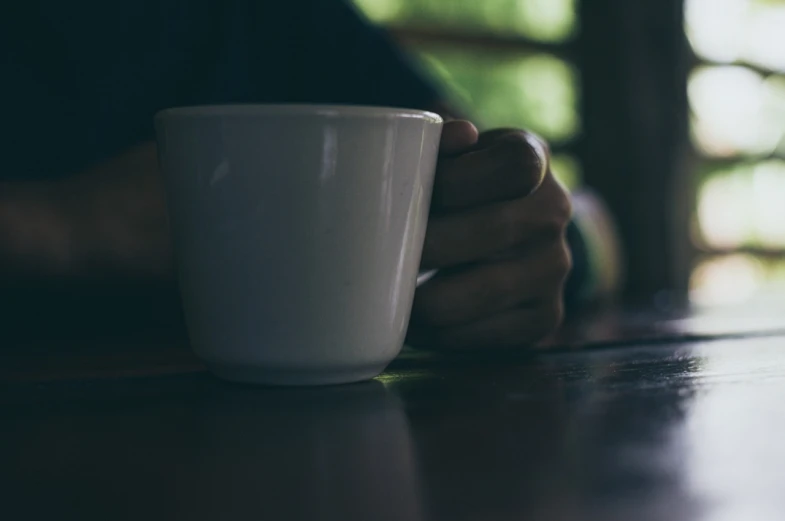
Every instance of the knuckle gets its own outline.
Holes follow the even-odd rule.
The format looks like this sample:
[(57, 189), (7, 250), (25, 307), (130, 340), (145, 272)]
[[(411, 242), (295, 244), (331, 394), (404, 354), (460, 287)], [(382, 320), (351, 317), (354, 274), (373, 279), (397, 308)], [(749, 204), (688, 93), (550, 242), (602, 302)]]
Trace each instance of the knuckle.
[(571, 220), (573, 213), (572, 203), (570, 197), (564, 189), (556, 183), (558, 191), (558, 196), (554, 198), (554, 211), (557, 217), (566, 228), (567, 223)]
[(518, 289), (520, 285), (520, 270), (515, 269), (514, 265), (506, 264), (498, 266), (491, 271), (486, 283), (483, 286), (482, 298), (478, 298), (477, 301), (482, 303), (484, 309), (500, 310), (515, 305), (518, 298)]
[(559, 280), (563, 280), (572, 269), (572, 257), (566, 244), (563, 242), (558, 245), (557, 253), (554, 256), (552, 264), (554, 271), (559, 279)]
[(565, 231), (566, 227), (566, 223), (562, 222), (562, 220), (554, 217), (549, 218), (544, 220), (541, 226), (542, 231), (543, 235), (551, 239), (556, 240), (560, 238)]
[(572, 209), (570, 200), (566, 194), (560, 192), (555, 196), (550, 198), (549, 205), (549, 211), (542, 218), (542, 222), (541, 226), (544, 234), (552, 238), (560, 238), (564, 236), (572, 215)]
[(519, 221), (519, 216), (518, 205), (511, 203), (498, 205), (495, 215), (495, 223), (494, 227), (497, 231), (500, 250), (517, 245), (521, 238), (522, 234), (522, 227)]
[(572, 218), (573, 211), (571, 198), (565, 188), (549, 173), (542, 189), (538, 193), (548, 205), (550, 215), (556, 220), (566, 225)]
[(544, 301), (552, 302), (559, 299), (562, 293), (564, 285), (572, 268), (572, 262), (571, 253), (564, 242), (560, 242), (551, 248), (547, 254), (547, 263), (539, 282), (538, 291), (540, 298)]
[(545, 166), (544, 148), (527, 133), (523, 131), (515, 131), (504, 136), (506, 164), (511, 169), (520, 185), (522, 195), (528, 195), (542, 183)]
[(539, 323), (542, 335), (546, 335), (557, 329), (562, 323), (564, 315), (563, 306), (561, 298), (555, 298), (543, 304), (540, 308), (540, 318)]

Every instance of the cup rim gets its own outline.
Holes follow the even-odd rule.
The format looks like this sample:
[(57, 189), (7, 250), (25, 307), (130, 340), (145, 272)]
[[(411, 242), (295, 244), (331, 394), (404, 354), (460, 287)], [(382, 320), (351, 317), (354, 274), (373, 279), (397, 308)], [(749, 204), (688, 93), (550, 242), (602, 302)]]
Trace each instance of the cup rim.
[(419, 119), (439, 124), (444, 122), (442, 117), (433, 112), (415, 109), (381, 106), (328, 104), (330, 105), (314, 104), (220, 104), (183, 106), (167, 108), (159, 111), (155, 114), (155, 119), (213, 117), (271, 115), (303, 115), (318, 116), (330, 118), (365, 118), (372, 117), (405, 118)]

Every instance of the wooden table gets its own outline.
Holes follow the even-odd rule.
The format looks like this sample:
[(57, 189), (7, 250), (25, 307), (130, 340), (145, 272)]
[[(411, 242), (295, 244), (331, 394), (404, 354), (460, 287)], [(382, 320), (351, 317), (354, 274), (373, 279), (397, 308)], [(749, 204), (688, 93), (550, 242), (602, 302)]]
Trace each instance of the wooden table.
[(313, 389), (258, 388), (227, 384), (211, 378), (184, 351), (149, 348), (101, 355), (87, 349), (71, 364), (36, 351), (7, 350), (0, 355), (0, 482), (0, 514), (4, 520), (40, 519), (401, 520), (654, 520), (761, 521), (785, 519), (785, 333), (778, 322), (716, 320), (619, 313), (591, 319), (578, 328), (584, 341), (565, 334), (552, 340), (553, 349), (543, 352), (489, 352), (471, 355), (404, 354), (381, 378), (365, 384)]

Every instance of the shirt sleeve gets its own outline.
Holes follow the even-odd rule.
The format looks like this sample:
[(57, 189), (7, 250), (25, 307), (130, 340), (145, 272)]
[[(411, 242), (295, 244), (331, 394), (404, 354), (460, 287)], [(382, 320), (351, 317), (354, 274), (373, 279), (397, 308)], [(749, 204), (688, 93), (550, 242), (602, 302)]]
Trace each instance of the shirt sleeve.
[[(296, 2), (270, 2), (262, 0), (196, 0), (146, 0), (111, 2), (84, 0), (74, 5), (48, 0), (23, 5), (13, 21), (3, 20), (2, 44), (11, 50), (4, 64), (8, 79), (0, 88), (4, 98), (12, 101), (6, 115), (8, 127), (16, 129), (10, 147), (13, 152), (0, 177), (25, 179), (63, 176), (79, 171), (140, 142), (153, 139), (152, 117), (158, 109), (174, 106), (222, 103), (348, 103), (420, 108), (430, 108), (440, 97), (384, 32), (366, 22), (354, 8), (340, 0), (303, 0)], [(43, 145), (48, 153), (37, 153)]]
[(372, 25), (352, 6), (341, 0), (313, 0), (295, 23), (308, 31), (295, 46), (294, 70), (289, 71), (296, 76), (294, 97), (306, 102), (381, 105), (425, 109), (433, 107), (440, 98), (438, 91), (427, 80), (413, 61), (396, 45), (385, 31)]

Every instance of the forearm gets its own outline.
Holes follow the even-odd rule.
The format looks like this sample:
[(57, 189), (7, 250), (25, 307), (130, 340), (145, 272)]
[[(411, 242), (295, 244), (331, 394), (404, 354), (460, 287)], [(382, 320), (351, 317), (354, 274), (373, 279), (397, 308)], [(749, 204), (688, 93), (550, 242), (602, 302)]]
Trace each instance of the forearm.
[(0, 185), (0, 279), (6, 284), (21, 280), (56, 278), (100, 279), (125, 277), (136, 278), (158, 278), (171, 277), (171, 249), (166, 222), (163, 192), (158, 173), (154, 144), (150, 143), (134, 148), (113, 159), (80, 174), (57, 181), (5, 182)]
[(567, 231), (567, 239), (572, 255), (573, 270), (568, 280), (565, 295), (568, 305), (576, 307), (615, 297), (621, 289), (624, 273), (623, 257), (614, 220), (600, 197), (589, 190), (583, 189), (572, 194), (573, 216), (572, 221)]

